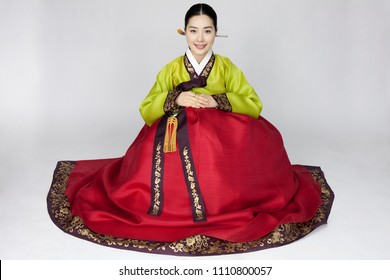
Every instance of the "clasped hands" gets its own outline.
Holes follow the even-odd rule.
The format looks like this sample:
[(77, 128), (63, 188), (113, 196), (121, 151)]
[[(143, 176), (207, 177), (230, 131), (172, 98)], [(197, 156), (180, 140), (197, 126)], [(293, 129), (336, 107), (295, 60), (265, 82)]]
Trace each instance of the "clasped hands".
[(204, 94), (196, 94), (190, 91), (186, 91), (181, 93), (180, 94), (176, 99), (176, 104), (183, 107), (202, 108), (216, 108), (218, 104), (212, 96)]

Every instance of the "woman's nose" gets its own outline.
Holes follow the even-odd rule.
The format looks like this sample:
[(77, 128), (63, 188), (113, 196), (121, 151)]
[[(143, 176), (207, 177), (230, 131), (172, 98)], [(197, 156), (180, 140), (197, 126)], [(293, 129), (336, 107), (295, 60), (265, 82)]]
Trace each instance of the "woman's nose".
[(204, 36), (202, 32), (198, 32), (197, 39), (199, 42), (203, 42), (204, 40)]

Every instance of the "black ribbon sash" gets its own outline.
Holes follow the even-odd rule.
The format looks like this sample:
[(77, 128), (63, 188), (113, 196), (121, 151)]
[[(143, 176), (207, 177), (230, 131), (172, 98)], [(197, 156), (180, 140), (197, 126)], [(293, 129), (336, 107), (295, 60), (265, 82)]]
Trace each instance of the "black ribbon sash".
[[(178, 126), (177, 135), (180, 157), (189, 197), (192, 209), (192, 213), (194, 222), (202, 222), (206, 221), (206, 213), (203, 199), (199, 185), (195, 169), (190, 143), (187, 124), (186, 113), (183, 109), (177, 116), (179, 125)], [(156, 216), (160, 216), (163, 208), (163, 185), (164, 163), (164, 156), (163, 147), (165, 130), (168, 116), (164, 116), (160, 121), (157, 127), (154, 143), (152, 175), (151, 182), (151, 204), (147, 214)]]
[(163, 185), (164, 163), (164, 157), (163, 146), (165, 133), (165, 129), (167, 121), (167, 116), (164, 116), (160, 121), (157, 128), (155, 137), (154, 142), (152, 164), (151, 191), (151, 204), (147, 214), (158, 216), (162, 215), (161, 214), (163, 203)]
[[(203, 199), (196, 174), (190, 143), (187, 124), (186, 113), (184, 109), (177, 115), (178, 120), (177, 135), (177, 140), (179, 147), (180, 157), (190, 201), (192, 208), (193, 218), (194, 222), (202, 222), (206, 221), (206, 213)], [(163, 185), (164, 163), (164, 154), (163, 147), (167, 124), (169, 116), (164, 115), (158, 124), (154, 141), (152, 176), (151, 177), (151, 204), (147, 214), (156, 216), (160, 216), (163, 208)], [(192, 88), (203, 87), (207, 86), (207, 79), (213, 67), (215, 60), (214, 54), (198, 77), (186, 54), (184, 57), (184, 63), (190, 77), (189, 81), (183, 82), (176, 86), (176, 90), (180, 92), (192, 90)]]

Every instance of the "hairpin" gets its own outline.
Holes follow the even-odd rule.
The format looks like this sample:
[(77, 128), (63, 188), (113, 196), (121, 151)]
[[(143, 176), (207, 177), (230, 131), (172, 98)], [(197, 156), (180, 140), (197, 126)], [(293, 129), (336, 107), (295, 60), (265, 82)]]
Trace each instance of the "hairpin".
[[(181, 29), (177, 29), (177, 32), (181, 35), (185, 35), (185, 32)], [(226, 38), (229, 36), (225, 35), (221, 35), (217, 34), (216, 37), (221, 37)]]

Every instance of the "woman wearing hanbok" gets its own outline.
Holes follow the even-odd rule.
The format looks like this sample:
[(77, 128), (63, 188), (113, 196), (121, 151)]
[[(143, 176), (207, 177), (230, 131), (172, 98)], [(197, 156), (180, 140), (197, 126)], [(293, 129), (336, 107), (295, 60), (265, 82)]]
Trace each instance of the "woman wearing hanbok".
[(245, 252), (288, 244), (306, 235), (320, 225), (326, 223), (333, 200), (333, 194), (326, 182), (320, 169), (291, 164), (283, 145), (282, 137), (276, 128), (261, 116), (262, 104), (258, 96), (239, 69), (227, 58), (213, 52), (212, 47), (217, 34), (217, 15), (211, 7), (205, 4), (196, 4), (189, 9), (185, 17), (185, 34), (188, 46), (185, 54), (168, 63), (158, 74), (154, 85), (140, 106), (140, 113), (146, 123), (123, 157), (111, 159), (58, 162), (52, 186), (48, 196), (48, 207), (52, 220), (65, 232), (107, 246), (158, 253), (204, 255)]

